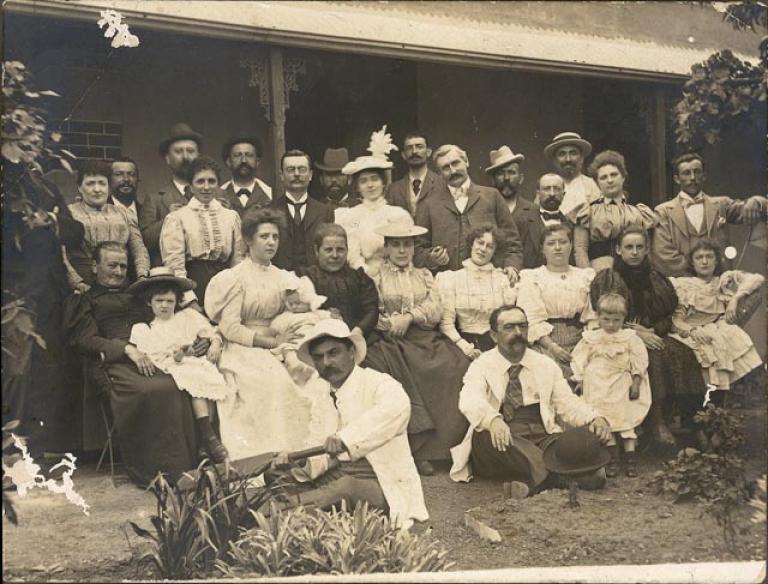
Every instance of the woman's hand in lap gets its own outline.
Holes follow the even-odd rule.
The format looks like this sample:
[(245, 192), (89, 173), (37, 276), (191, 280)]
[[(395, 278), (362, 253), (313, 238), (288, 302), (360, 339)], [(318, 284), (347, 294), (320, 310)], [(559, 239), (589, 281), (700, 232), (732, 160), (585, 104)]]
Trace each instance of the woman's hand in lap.
[(713, 339), (711, 339), (710, 335), (703, 331), (699, 328), (695, 328), (691, 330), (690, 337), (698, 343), (703, 344), (709, 343)]
[(390, 317), (390, 335), (396, 338), (401, 338), (406, 334), (412, 322), (413, 318), (412, 314), (406, 314), (402, 315), (394, 315)]
[(278, 346), (285, 343), (290, 343), (297, 342), (304, 336), (297, 331), (302, 326), (298, 323), (294, 323), (281, 333), (279, 333), (275, 336)]
[(653, 332), (643, 327), (635, 329), (637, 334), (644, 343), (649, 349), (656, 350), (663, 350), (665, 345), (663, 339), (657, 335)]
[(739, 298), (735, 296), (728, 302), (725, 313), (725, 317), (726, 323), (731, 324), (736, 324), (738, 321), (738, 306)]
[(221, 341), (212, 341), (210, 346), (206, 353), (206, 356), (209, 361), (214, 364), (218, 363), (222, 352), (222, 345)]

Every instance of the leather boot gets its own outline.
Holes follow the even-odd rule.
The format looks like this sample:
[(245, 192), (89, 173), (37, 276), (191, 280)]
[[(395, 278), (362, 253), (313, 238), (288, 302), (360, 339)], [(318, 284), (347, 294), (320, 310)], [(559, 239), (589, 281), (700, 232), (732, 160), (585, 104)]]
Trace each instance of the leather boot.
[(619, 449), (618, 445), (607, 446), (610, 456), (610, 460), (607, 464), (605, 468), (606, 477), (613, 478), (617, 476), (619, 472)]

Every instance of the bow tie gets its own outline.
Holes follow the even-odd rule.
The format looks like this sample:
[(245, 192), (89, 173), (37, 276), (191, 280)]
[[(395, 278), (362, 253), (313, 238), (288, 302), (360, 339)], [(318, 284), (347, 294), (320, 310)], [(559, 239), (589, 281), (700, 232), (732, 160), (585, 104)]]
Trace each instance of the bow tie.
[(541, 217), (545, 220), (554, 220), (565, 221), (565, 216), (560, 211), (552, 212), (544, 210), (540, 210)]
[(704, 200), (703, 198), (703, 194), (699, 193), (694, 197), (681, 199), (681, 203), (684, 210), (691, 206), (698, 204), (702, 204)]
[(237, 191), (236, 196), (238, 197), (243, 196), (250, 197), (251, 193), (248, 189), (244, 188), (242, 188)]

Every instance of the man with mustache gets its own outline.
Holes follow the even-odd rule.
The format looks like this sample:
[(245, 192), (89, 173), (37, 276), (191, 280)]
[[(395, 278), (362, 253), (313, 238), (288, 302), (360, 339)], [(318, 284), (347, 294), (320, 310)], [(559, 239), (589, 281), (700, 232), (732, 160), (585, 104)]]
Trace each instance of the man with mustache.
[(442, 145), (433, 155), (434, 161), (444, 180), (436, 192), (423, 201), (416, 209), (416, 224), (428, 229), (428, 233), (417, 240), (417, 249), (414, 263), (418, 266), (425, 266), (433, 271), (460, 269), (463, 261), (469, 257), (470, 249), (466, 239), (473, 226), (487, 223), (502, 230), (506, 244), (498, 249), (494, 257), (494, 265), (503, 269), (513, 285), (518, 280), (518, 270), (523, 267), (522, 246), (516, 225), (503, 198), (496, 189), (475, 185), (471, 180), (468, 173), (469, 162), (466, 154), (458, 145)]
[(261, 142), (256, 136), (246, 135), (238, 135), (229, 138), (222, 147), (222, 158), (232, 174), (231, 180), (221, 185), (224, 199), (228, 202), (228, 206), (239, 213), (241, 217), (246, 210), (252, 207), (259, 208), (269, 205), (272, 200), (272, 188), (256, 176), (256, 172), (263, 154), (263, 148)]
[(273, 264), (281, 269), (292, 270), (317, 264), (317, 258), (314, 244), (315, 232), (322, 223), (334, 223), (334, 213), (331, 207), (315, 199), (308, 196), (308, 188), (313, 176), (311, 158), (306, 152), (293, 149), (283, 154), (281, 161), (281, 178), (286, 193), (274, 201), (271, 206), (284, 214), (287, 220), (287, 227), (280, 230), (280, 240), (278, 250), (273, 259)]
[(110, 196), (107, 202), (125, 210), (130, 218), (138, 225), (139, 209), (142, 203), (139, 200), (137, 189), (139, 178), (139, 174), (137, 165), (134, 160), (128, 157), (120, 157), (112, 162), (111, 167), (111, 174), (109, 179), (110, 191)]
[(409, 211), (411, 216), (415, 218), (417, 209), (430, 195), (439, 190), (442, 183), (440, 176), (428, 168), (428, 161), (433, 152), (428, 146), (428, 139), (422, 132), (412, 131), (405, 136), (402, 147), (401, 156), (408, 166), (408, 173), (398, 180), (389, 185), (386, 195), (389, 204), (399, 206)]
[[(463, 441), (451, 450), (453, 464), (450, 475), (453, 480), (467, 482), (476, 476), (513, 481), (512, 495), (521, 499), (541, 485), (548, 475), (543, 458), (543, 450), (563, 432), (557, 418), (571, 426), (585, 426), (604, 443), (611, 437), (609, 423), (592, 406), (572, 392), (559, 367), (551, 358), (528, 348), (528, 321), (525, 312), (519, 307), (508, 305), (496, 309), (490, 316), (491, 335), (497, 346), (472, 362), (466, 374), (459, 400), (459, 408), (469, 421), (470, 427)], [(600, 488), (605, 482), (605, 472), (601, 469), (579, 479), (579, 485), (586, 489)]]
[(353, 207), (360, 202), (359, 195), (349, 192), (349, 176), (342, 174), (342, 169), (349, 161), (348, 149), (343, 148), (326, 148), (322, 162), (316, 162), (315, 166), (318, 170), (323, 197), (319, 200), (334, 209), (341, 207)]
[[(673, 180), (681, 188), (676, 197), (655, 207), (660, 221), (654, 232), (652, 258), (654, 266), (666, 276), (684, 276), (689, 274), (688, 256), (692, 247), (702, 239), (710, 239), (717, 242), (723, 250), (728, 245), (726, 223), (753, 224), (765, 220), (768, 198), (755, 195), (745, 200), (734, 200), (729, 197), (708, 195), (702, 190), (705, 179), (704, 162), (701, 156), (690, 153), (678, 157), (673, 163)], [(730, 261), (725, 260), (726, 270)]]
[(602, 196), (596, 183), (593, 179), (582, 174), (583, 165), (586, 158), (592, 150), (592, 145), (575, 132), (563, 132), (554, 137), (553, 141), (544, 148), (544, 155), (552, 160), (557, 171), (563, 178), (565, 182), (565, 195), (561, 204), (560, 211), (567, 215), (585, 204), (589, 204)]
[(164, 159), (172, 174), (172, 180), (153, 195), (149, 195), (139, 211), (139, 223), (145, 244), (149, 252), (152, 266), (162, 265), (159, 243), (160, 233), (164, 219), (170, 212), (185, 206), (191, 197), (189, 187), (191, 162), (199, 155), (202, 142), (202, 136), (185, 123), (177, 123), (170, 129), (169, 134), (159, 145), (160, 156)]

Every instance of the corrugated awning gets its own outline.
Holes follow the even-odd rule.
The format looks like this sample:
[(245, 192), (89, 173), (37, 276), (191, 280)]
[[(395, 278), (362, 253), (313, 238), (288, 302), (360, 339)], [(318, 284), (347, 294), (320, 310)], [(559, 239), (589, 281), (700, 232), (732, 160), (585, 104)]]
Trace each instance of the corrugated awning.
[[(688, 75), (693, 64), (705, 60), (713, 51), (652, 43), (625, 38), (613, 38), (528, 27), (506, 23), (483, 22), (451, 16), (442, 11), (426, 16), (422, 13), (417, 18), (402, 5), (394, 6), (381, 2), (346, 4), (335, 2), (274, 2), (119, 0), (11, 0), (7, 6), (12, 11), (77, 19), (93, 18), (95, 24), (99, 10), (110, 8), (121, 12), (133, 27), (151, 27), (207, 36), (245, 38), (278, 44), (350, 51), (395, 57), (519, 68), (534, 70), (567, 71), (651, 79), (677, 79)], [(757, 61), (757, 55), (737, 55), (743, 59)]]

